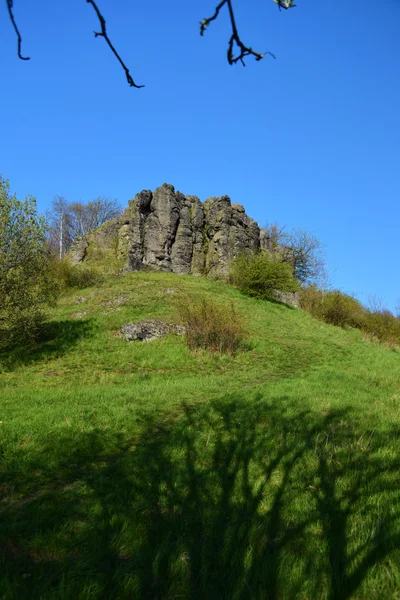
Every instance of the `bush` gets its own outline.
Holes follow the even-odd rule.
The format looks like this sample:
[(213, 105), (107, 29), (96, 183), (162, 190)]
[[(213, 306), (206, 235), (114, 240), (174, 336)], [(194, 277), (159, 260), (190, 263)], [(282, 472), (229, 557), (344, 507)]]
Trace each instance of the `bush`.
[(317, 319), (336, 326), (361, 328), (364, 320), (365, 310), (359, 301), (350, 295), (345, 294), (338, 290), (329, 291), (325, 292), (313, 284), (303, 288), (300, 293), (300, 297), (301, 307)]
[(369, 337), (376, 338), (380, 341), (387, 343), (391, 345), (396, 345), (400, 344), (400, 319), (395, 317), (390, 311), (384, 310), (368, 311), (370, 310), (364, 312), (364, 317), (362, 325), (363, 330)]
[(186, 297), (178, 303), (179, 318), (186, 330), (186, 337), (188, 346), (191, 350), (204, 349), (210, 352), (234, 354), (241, 346), (245, 335), (243, 321), (241, 315), (237, 313), (232, 305), (220, 305), (210, 300), (203, 299), (200, 301), (195, 301)]
[(381, 341), (391, 345), (400, 345), (400, 319), (394, 316), (390, 311), (383, 309), (370, 310), (363, 307), (359, 301), (354, 298), (339, 291), (324, 292), (315, 285), (310, 285), (301, 289), (300, 296), (301, 307), (315, 317), (325, 322), (343, 327), (348, 326), (361, 329), (367, 337)]
[(60, 261), (54, 261), (51, 267), (52, 274), (59, 287), (63, 290), (71, 288), (81, 288), (92, 287), (102, 282), (103, 276), (93, 268), (80, 265), (73, 265), (67, 258)]
[(361, 328), (363, 323), (365, 310), (359, 301), (353, 297), (336, 290), (327, 292), (323, 292), (314, 286), (309, 286), (300, 292), (302, 307), (309, 312), (315, 317), (327, 323), (342, 327), (350, 327)]
[(43, 318), (42, 308), (54, 297), (55, 290), (49, 274), (49, 256), (46, 243), (46, 229), (44, 220), (37, 215), (35, 198), (29, 197), (22, 202), (10, 194), (9, 183), (0, 177), (0, 346), (5, 346), (15, 342), (31, 342), (37, 337)]
[(302, 288), (299, 295), (301, 308), (317, 318), (318, 316), (323, 299), (324, 293), (316, 284), (311, 284), (303, 287)]
[(338, 291), (330, 291), (323, 295), (322, 301), (317, 313), (317, 314), (324, 322), (341, 327), (349, 327), (360, 328), (362, 324), (364, 315), (364, 310), (360, 302), (353, 297)]
[(298, 291), (300, 288), (293, 275), (291, 266), (289, 264), (282, 262), (264, 250), (256, 252), (244, 252), (231, 262), (230, 280), (237, 288), (247, 295), (262, 299), (275, 300), (277, 291), (286, 293)]

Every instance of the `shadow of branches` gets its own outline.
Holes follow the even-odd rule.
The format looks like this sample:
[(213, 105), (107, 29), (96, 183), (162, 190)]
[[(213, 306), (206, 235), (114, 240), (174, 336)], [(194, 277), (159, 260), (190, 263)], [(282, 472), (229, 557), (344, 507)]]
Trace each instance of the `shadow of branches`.
[(286, 397), (272, 403), (261, 397), (246, 398), (240, 393), (195, 407), (185, 407), (182, 415), (165, 424), (149, 418), (142, 423), (140, 433), (127, 440), (125, 435), (96, 430), (66, 438), (3, 470), (0, 560), (3, 574), (0, 590), (1, 598), (64, 598), (201, 599), (328, 598), (336, 600), (353, 597), (392, 597), (399, 583), (394, 568), (399, 562), (400, 530), (398, 448), (399, 430), (395, 427), (383, 434), (358, 429), (356, 417), (346, 410), (327, 412), (294, 411)]

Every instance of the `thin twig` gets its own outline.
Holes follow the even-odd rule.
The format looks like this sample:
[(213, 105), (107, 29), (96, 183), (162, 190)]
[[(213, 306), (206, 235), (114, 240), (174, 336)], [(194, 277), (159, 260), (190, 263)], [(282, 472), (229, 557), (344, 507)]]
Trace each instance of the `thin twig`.
[(130, 74), (129, 70), (114, 47), (109, 38), (106, 29), (106, 22), (97, 5), (94, 0), (86, 0), (93, 8), (98, 18), (100, 24), (101, 30), (100, 32), (94, 32), (95, 37), (103, 37), (107, 43), (113, 53), (116, 57), (120, 63), (125, 73), (128, 83), (131, 87), (140, 88), (145, 87), (142, 85), (137, 85)]
[[(232, 34), (229, 40), (227, 54), (227, 58), (230, 65), (234, 64), (240, 61), (244, 67), (245, 65), (244, 58), (250, 55), (254, 56), (256, 61), (261, 60), (267, 54), (274, 58), (276, 58), (272, 52), (268, 51), (261, 53), (256, 52), (250, 47), (245, 45), (241, 40), (237, 29), (232, 2), (232, 0), (222, 0), (217, 6), (214, 13), (211, 17), (204, 19), (200, 24), (200, 35), (203, 35), (209, 23), (217, 18), (221, 9), (225, 5), (227, 5), (229, 12), (232, 30)], [(234, 43), (240, 51), (235, 57), (234, 53)]]
[(22, 60), (30, 60), (30, 57), (26, 57), (22, 56), (21, 52), (22, 40), (19, 30), (16, 23), (14, 15), (12, 10), (13, 4), (13, 0), (6, 0), (9, 16), (10, 19), (12, 23), (16, 33), (18, 41), (18, 57)]

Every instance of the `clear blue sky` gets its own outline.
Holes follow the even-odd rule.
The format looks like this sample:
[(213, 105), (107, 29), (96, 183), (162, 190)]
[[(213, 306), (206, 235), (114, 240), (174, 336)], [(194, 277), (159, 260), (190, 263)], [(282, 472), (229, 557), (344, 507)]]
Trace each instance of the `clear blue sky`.
[(24, 63), (17, 58), (15, 36), (7, 16), (5, 1), (0, 3), (1, 127), (0, 171), (20, 197), (30, 193), (37, 197), (39, 209), (45, 211), (57, 193), (72, 201), (85, 201), (100, 194), (116, 198), (123, 204), (143, 188), (152, 189), (167, 181), (184, 193), (205, 197), (226, 194), (246, 207), (247, 212), (262, 225), (268, 220), (309, 230), (325, 243), (332, 284), (365, 300), (376, 292), (392, 311), (400, 294), (399, 263), (400, 187), (400, 0), (366, 0), (352, 4), (344, 0), (297, 0), (297, 8), (280, 12), (271, 0), (235, 0), (236, 16), (242, 40), (260, 51), (272, 50), (278, 58), (229, 67), (225, 57), (230, 25), (225, 10), (203, 37), (199, 36), (199, 21), (212, 14), (217, 0), (140, 2), (97, 0), (107, 20), (109, 34), (137, 82), (147, 84), (143, 90), (129, 89), (121, 69), (101, 38), (94, 39), (93, 30), (98, 28), (94, 12), (84, 0), (48, 2), (15, 1), (15, 12), (23, 37), (23, 52), (32, 58)]

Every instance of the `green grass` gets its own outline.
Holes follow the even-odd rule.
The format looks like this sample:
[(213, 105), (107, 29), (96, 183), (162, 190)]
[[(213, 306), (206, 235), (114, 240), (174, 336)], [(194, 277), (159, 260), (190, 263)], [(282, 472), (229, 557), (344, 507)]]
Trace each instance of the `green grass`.
[[(0, 599), (76, 599), (295, 599), (400, 598), (400, 352), (362, 339), (359, 333), (319, 323), (301, 311), (277, 304), (246, 298), (229, 286), (201, 278), (161, 274), (139, 273), (108, 277), (99, 289), (76, 290), (63, 297), (52, 311), (44, 338), (34, 349), (16, 348), (0, 355)], [(144, 318), (175, 320), (176, 301), (182, 293), (232, 303), (247, 321), (247, 346), (233, 357), (188, 352), (184, 338), (171, 335), (151, 343), (126, 343), (114, 334), (122, 324)], [(117, 304), (122, 295), (127, 303)], [(82, 296), (85, 303), (73, 303)]]

